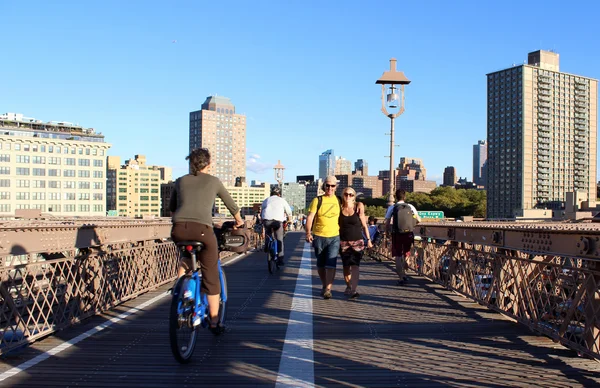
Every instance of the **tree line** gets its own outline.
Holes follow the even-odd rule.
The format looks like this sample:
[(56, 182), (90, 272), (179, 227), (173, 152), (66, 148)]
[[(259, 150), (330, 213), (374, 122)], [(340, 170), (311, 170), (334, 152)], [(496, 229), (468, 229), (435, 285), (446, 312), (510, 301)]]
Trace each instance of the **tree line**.
[[(439, 186), (430, 193), (407, 193), (407, 197), (406, 202), (415, 206), (418, 211), (443, 211), (446, 218), (457, 218), (463, 216), (472, 216), (478, 218), (485, 218), (486, 214), (486, 191), (473, 189), (456, 189), (452, 187)], [(379, 218), (383, 218), (387, 209), (387, 199), (383, 197), (381, 198), (359, 198), (358, 201), (365, 203), (365, 213), (369, 216), (373, 216)]]

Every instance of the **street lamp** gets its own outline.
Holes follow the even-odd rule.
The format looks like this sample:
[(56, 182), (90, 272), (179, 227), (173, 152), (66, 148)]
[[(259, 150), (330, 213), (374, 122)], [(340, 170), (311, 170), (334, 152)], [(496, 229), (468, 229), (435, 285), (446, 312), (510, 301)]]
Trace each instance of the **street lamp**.
[(375, 82), (382, 85), (382, 93), (381, 97), (382, 103), (382, 113), (391, 119), (390, 146), (390, 190), (388, 203), (393, 205), (393, 197), (395, 189), (394, 158), (394, 119), (399, 116), (404, 112), (404, 86), (409, 84), (411, 81), (407, 79), (403, 72), (396, 70), (396, 58), (390, 59), (390, 70), (384, 72), (381, 78)]
[(283, 182), (284, 176), (283, 172), (284, 172), (285, 167), (281, 164), (280, 160), (278, 160), (278, 164), (273, 167), (275, 175), (275, 179), (277, 182), (280, 188), (281, 188)]

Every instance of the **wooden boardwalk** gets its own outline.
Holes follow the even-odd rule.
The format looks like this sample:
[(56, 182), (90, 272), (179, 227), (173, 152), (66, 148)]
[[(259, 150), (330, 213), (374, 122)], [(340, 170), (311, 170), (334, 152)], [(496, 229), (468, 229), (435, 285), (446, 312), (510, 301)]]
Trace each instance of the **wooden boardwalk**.
[[(553, 387), (600, 386), (600, 364), (596, 361), (578, 357), (575, 353), (506, 319), (502, 316), (420, 277), (412, 276), (409, 283), (402, 287), (395, 286), (393, 268), (385, 263), (366, 261), (362, 267), (359, 299), (350, 301), (343, 294), (344, 286), (340, 266), (336, 280), (333, 299), (324, 301), (319, 295), (320, 285), (312, 260), (312, 359), (294, 360), (296, 367), (313, 371), (314, 381), (306, 380), (304, 385), (324, 387), (413, 387), (418, 386)], [(201, 332), (193, 361), (187, 365), (180, 365), (171, 357), (167, 329), (169, 297), (165, 295), (166, 287), (123, 304), (104, 316), (92, 318), (77, 326), (40, 341), (25, 349), (0, 359), (0, 387), (115, 387), (274, 386), (281, 373), (280, 365), (304, 244), (302, 233), (290, 233), (286, 239), (287, 266), (275, 275), (268, 275), (264, 253), (252, 253), (226, 267), (230, 293), (228, 307), (228, 331), (224, 336), (214, 337), (205, 331)], [(46, 352), (147, 301), (154, 301), (151, 305), (132, 313), (102, 330), (39, 362), (34, 357), (45, 358)], [(33, 359), (30, 367), (7, 378), (6, 372)]]

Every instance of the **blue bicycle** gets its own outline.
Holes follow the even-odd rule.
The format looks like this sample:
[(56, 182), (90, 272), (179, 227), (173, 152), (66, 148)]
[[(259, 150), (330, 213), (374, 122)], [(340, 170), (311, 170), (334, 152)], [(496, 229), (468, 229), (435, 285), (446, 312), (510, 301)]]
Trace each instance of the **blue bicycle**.
[[(200, 291), (201, 277), (197, 263), (197, 255), (204, 247), (203, 243), (195, 241), (180, 241), (177, 245), (182, 254), (188, 254), (192, 261), (192, 274), (180, 277), (173, 288), (169, 322), (169, 333), (171, 349), (176, 360), (182, 364), (190, 362), (195, 346), (199, 327), (205, 328), (209, 326), (208, 309), (208, 301), (206, 295)], [(226, 321), (227, 285), (226, 277), (219, 259), (218, 266), (221, 287), (218, 318), (221, 324)]]
[(268, 268), (270, 274), (274, 273), (276, 269), (279, 269), (278, 256), (277, 257), (278, 243), (273, 230), (270, 234), (266, 234), (265, 239), (266, 248), (267, 252)]

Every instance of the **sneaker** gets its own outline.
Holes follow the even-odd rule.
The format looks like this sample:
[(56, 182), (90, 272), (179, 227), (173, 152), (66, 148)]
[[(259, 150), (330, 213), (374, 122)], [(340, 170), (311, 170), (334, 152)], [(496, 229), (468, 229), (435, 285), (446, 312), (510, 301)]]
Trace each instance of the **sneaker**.
[(359, 298), (360, 294), (358, 292), (354, 292), (350, 297), (352, 299)]
[(330, 299), (332, 296), (331, 292), (329, 291), (325, 291), (323, 295), (324, 299)]

